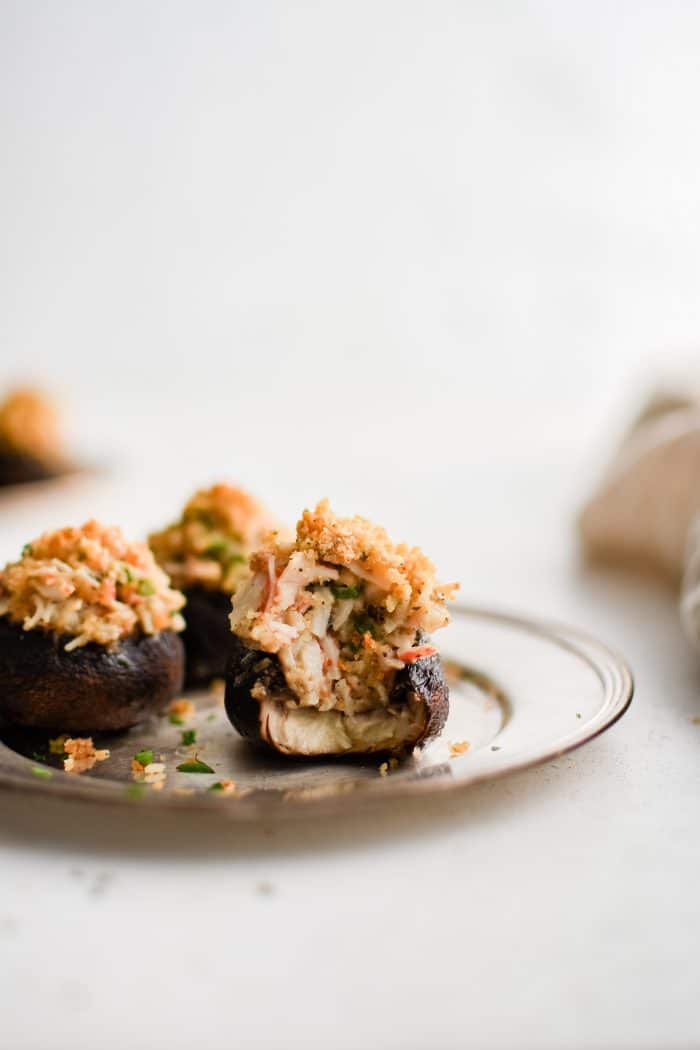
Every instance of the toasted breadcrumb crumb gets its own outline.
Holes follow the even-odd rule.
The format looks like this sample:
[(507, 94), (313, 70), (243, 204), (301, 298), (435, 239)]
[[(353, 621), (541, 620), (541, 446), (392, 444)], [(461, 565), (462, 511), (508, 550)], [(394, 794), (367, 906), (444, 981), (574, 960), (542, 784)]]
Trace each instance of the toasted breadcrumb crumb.
[(223, 698), (225, 691), (225, 680), (222, 678), (214, 678), (209, 684), (209, 692), (214, 696)]
[(167, 709), (167, 714), (181, 718), (185, 718), (192, 717), (195, 711), (195, 706), (194, 702), (186, 699), (178, 698), (171, 702)]
[(449, 742), (450, 757), (455, 757), (464, 754), (469, 749), (470, 745), (469, 741), (463, 740), (464, 741)]
[(110, 751), (106, 749), (95, 749), (92, 738), (69, 738), (65, 740), (64, 749), (67, 755), (64, 761), (64, 770), (69, 773), (81, 774), (93, 768), (97, 762), (104, 761), (110, 757)]

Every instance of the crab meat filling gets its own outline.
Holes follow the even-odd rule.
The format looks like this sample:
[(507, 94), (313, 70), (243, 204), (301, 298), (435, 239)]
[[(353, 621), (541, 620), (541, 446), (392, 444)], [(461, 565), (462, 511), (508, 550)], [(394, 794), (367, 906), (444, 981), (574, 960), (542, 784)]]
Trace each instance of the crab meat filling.
[(392, 694), (398, 673), (414, 662), (437, 651), (425, 641), (427, 634), (445, 625), (449, 619), (445, 603), (457, 586), (437, 584), (433, 565), (418, 549), (392, 543), (384, 530), (360, 518), (336, 518), (324, 500), (313, 512), (306, 511), (298, 525), (295, 543), (272, 543), (251, 556), (250, 573), (236, 594), (230, 620), (232, 630), (248, 648), (276, 655), (287, 687), (283, 696), (271, 696), (261, 679), (253, 686), (252, 694), (261, 704), (261, 732), (275, 737), (282, 749), (309, 754), (310, 741), (315, 741), (313, 752), (379, 749), (420, 738), (427, 719), (425, 704), (416, 699), (393, 702)]
[(210, 488), (196, 492), (187, 503), (179, 520), (162, 531), (151, 534), (149, 543), (158, 562), (177, 588), (201, 587), (231, 594), (246, 571), (249, 552), (259, 545), (267, 533), (278, 528), (275, 519), (260, 503), (242, 489), (226, 484), (216, 484)]

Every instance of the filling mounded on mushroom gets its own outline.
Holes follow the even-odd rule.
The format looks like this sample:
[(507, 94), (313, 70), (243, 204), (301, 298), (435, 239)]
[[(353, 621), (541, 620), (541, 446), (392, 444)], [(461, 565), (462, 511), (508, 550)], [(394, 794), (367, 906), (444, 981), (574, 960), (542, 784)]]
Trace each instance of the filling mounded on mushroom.
[(156, 559), (187, 598), (186, 627), (183, 636), (187, 659), (187, 681), (189, 685), (201, 685), (224, 675), (230, 640), (228, 617), (231, 597), (246, 574), (249, 555), (262, 541), (266, 534), (277, 527), (275, 519), (259, 502), (242, 489), (226, 484), (218, 484), (199, 491), (186, 503), (180, 520), (161, 531), (151, 534), (149, 542)]
[(49, 478), (63, 471), (65, 466), (62, 455), (62, 444), (58, 414), (53, 403), (38, 391), (28, 388), (11, 391), (0, 404), (0, 485), (16, 484)]
[(182, 685), (184, 659), (182, 645), (177, 633), (185, 627), (180, 611), (185, 603), (183, 595), (172, 587), (145, 544), (128, 542), (118, 528), (105, 526), (93, 520), (78, 528), (69, 527), (46, 533), (24, 546), (20, 560), (7, 564), (0, 574), (0, 710), (12, 721), (24, 725), (75, 731), (124, 728), (167, 703)]
[(249, 576), (236, 592), (229, 624), (236, 639), (227, 670), (226, 707), (233, 724), (245, 735), (287, 754), (309, 755), (406, 751), (440, 732), (448, 713), (448, 693), (437, 651), (428, 639), (429, 633), (449, 623), (446, 603), (458, 585), (437, 583), (433, 565), (418, 548), (392, 543), (385, 530), (360, 517), (337, 518), (324, 500), (312, 511), (304, 511), (293, 543), (272, 541), (251, 555)]

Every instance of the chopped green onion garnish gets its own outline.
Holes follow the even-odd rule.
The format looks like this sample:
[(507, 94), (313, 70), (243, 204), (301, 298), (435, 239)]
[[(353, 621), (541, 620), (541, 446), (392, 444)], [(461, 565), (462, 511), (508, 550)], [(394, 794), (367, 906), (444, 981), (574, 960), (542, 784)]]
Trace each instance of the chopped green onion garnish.
[(184, 725), (184, 719), (180, 716), (174, 713), (169, 715), (169, 720), (171, 724), (179, 726)]
[(203, 553), (207, 556), (217, 558), (228, 551), (230, 544), (228, 540), (222, 537), (214, 539), (205, 549)]
[(22, 549), (22, 557), (29, 556), (32, 552), (32, 543), (25, 543)]
[(154, 753), (152, 749), (145, 749), (140, 751), (134, 756), (135, 760), (143, 766), (146, 766), (152, 763), (154, 759)]
[(139, 594), (145, 597), (154, 595), (156, 590), (154, 585), (149, 579), (141, 579), (138, 584), (137, 589)]
[(134, 576), (129, 566), (124, 562), (123, 567), (124, 573), (128, 582), (130, 583), (134, 581)]
[(214, 524), (214, 519), (212, 514), (206, 510), (198, 510), (191, 512), (191, 516), (209, 528), (213, 528)]
[(177, 771), (185, 773), (203, 773), (210, 774), (215, 772), (215, 770), (207, 764), (196, 758), (185, 762), (176, 767)]
[(332, 592), (335, 597), (342, 600), (349, 599), (355, 599), (361, 594), (361, 588), (359, 585), (349, 586), (341, 584), (331, 583), (330, 586)]
[(222, 782), (217, 782), (209, 787), (208, 791), (223, 791), (224, 789)]
[(195, 743), (197, 734), (195, 729), (187, 729), (182, 732), (182, 745), (187, 746), (191, 745)]
[(31, 773), (35, 776), (41, 779), (48, 779), (52, 777), (52, 771), (46, 768), (41, 767), (37, 766), (31, 766)]

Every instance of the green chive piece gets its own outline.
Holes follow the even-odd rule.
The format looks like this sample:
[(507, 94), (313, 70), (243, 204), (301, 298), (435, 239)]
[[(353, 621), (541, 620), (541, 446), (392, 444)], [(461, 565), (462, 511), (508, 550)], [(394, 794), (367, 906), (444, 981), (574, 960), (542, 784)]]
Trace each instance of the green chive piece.
[(208, 544), (203, 553), (206, 556), (212, 557), (217, 559), (228, 551), (230, 544), (228, 540), (222, 537), (217, 537)]
[(361, 594), (361, 588), (359, 585), (351, 586), (342, 585), (342, 584), (331, 583), (330, 586), (332, 592), (335, 598), (343, 600), (348, 599), (355, 599)]
[(152, 749), (145, 749), (138, 752), (134, 757), (135, 761), (139, 762), (142, 766), (146, 766), (152, 763), (154, 759), (154, 753)]
[(169, 715), (169, 720), (171, 724), (179, 726), (184, 725), (184, 719), (180, 716), (174, 713)]
[(31, 773), (35, 776), (41, 779), (48, 779), (52, 777), (52, 771), (46, 768), (41, 767), (37, 766), (31, 766)]
[(137, 588), (139, 595), (146, 597), (154, 595), (156, 590), (154, 584), (149, 579), (141, 579), (138, 584)]
[(127, 580), (130, 584), (134, 579), (134, 575), (127, 563), (123, 563), (123, 570)]
[(32, 755), (33, 760), (39, 762), (45, 762), (47, 759), (47, 755), (34, 751)]
[(222, 782), (216, 782), (207, 789), (210, 791), (215, 792), (219, 792), (224, 790)]
[(22, 557), (26, 557), (32, 554), (32, 543), (25, 543), (22, 548)]
[(205, 773), (210, 774), (216, 771), (206, 763), (196, 758), (185, 762), (176, 767), (177, 771), (185, 773)]
[(194, 744), (196, 741), (197, 733), (195, 729), (187, 729), (182, 732), (182, 746), (188, 746)]

